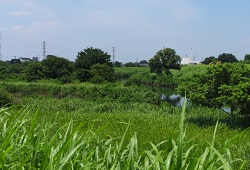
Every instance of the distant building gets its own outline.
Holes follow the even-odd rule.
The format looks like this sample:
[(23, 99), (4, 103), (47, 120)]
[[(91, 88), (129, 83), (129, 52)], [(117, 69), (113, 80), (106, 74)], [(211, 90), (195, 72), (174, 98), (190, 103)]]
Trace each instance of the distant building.
[(181, 63), (182, 65), (186, 65), (189, 64), (189, 58), (185, 57), (186, 58), (182, 58)]
[(21, 57), (19, 58), (21, 62), (29, 61), (29, 62), (33, 61), (29, 58), (23, 57)]
[(190, 57), (187, 57), (187, 56), (183, 58), (182, 57), (181, 64), (184, 65), (193, 65), (200, 64), (200, 61), (196, 61), (192, 58), (195, 58), (193, 56), (192, 47), (190, 50)]
[(182, 57), (181, 64), (182, 65), (193, 65), (200, 64), (200, 61), (190, 61), (190, 58), (186, 57), (184, 57), (183, 59)]
[(38, 57), (32, 57), (32, 61), (37, 62), (38, 60), (39, 62)]

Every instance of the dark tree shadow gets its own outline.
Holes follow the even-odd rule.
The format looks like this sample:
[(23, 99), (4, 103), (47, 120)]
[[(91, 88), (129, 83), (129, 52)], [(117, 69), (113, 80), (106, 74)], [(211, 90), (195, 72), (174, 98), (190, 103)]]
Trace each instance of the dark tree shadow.
[[(231, 120), (229, 116), (227, 117), (219, 118), (218, 121), (219, 123), (223, 123), (227, 125), (230, 128), (239, 128), (243, 130), (244, 130), (250, 127), (250, 116), (236, 116)], [(198, 125), (196, 126), (202, 127), (215, 126), (217, 121), (217, 119), (212, 117), (203, 117), (199, 116), (201, 117), (191, 117), (186, 119), (187, 122), (193, 124)]]

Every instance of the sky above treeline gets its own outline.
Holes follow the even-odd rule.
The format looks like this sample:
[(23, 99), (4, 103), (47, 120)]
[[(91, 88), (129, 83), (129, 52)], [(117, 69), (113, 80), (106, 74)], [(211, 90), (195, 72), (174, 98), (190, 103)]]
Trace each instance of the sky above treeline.
[(70, 1), (66, 0), (0, 0), (0, 30), (2, 35), (1, 42), (1, 52), (3, 60), (9, 60), (13, 58), (26, 57), (36, 57), (43, 58), (43, 42), (45, 40), (47, 55), (54, 55), (74, 61), (78, 53), (89, 47), (99, 48), (112, 55), (112, 48), (115, 47), (115, 60), (122, 62), (134, 62), (144, 60), (148, 60), (154, 56), (156, 52), (164, 48), (171, 48), (175, 49), (176, 53), (182, 57), (189, 56), (191, 47), (196, 60), (202, 60), (207, 57), (212, 56), (218, 57), (219, 54), (226, 53), (232, 53), (240, 60), (244, 59), (245, 54), (250, 53), (250, 21), (249, 16), (250, 0), (242, 0), (238, 1), (234, 0), (170, 0), (74, 0)]

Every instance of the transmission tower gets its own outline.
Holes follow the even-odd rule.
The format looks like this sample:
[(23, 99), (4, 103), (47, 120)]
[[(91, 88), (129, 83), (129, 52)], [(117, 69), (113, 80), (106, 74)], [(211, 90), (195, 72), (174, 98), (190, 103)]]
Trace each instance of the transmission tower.
[(115, 47), (113, 47), (113, 66), (115, 63)]
[(2, 44), (1, 45), (2, 37), (2, 32), (0, 32), (0, 60), (2, 60), (2, 54), (1, 50)]
[(47, 42), (43, 41), (43, 52), (42, 50), (43, 54), (43, 59), (47, 58), (46, 57), (46, 43)]

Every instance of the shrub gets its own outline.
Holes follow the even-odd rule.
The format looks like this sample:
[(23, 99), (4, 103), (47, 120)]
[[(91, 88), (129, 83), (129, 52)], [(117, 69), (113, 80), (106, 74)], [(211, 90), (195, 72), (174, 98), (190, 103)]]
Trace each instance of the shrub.
[(12, 99), (11, 94), (6, 91), (6, 89), (2, 86), (0, 86), (0, 105), (1, 107), (5, 105), (10, 104), (12, 103)]

